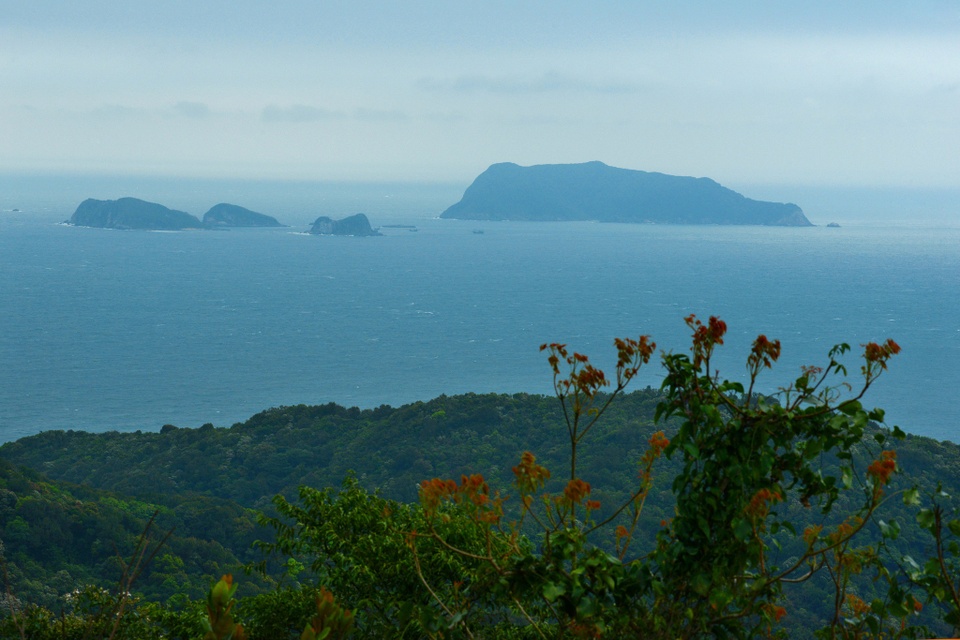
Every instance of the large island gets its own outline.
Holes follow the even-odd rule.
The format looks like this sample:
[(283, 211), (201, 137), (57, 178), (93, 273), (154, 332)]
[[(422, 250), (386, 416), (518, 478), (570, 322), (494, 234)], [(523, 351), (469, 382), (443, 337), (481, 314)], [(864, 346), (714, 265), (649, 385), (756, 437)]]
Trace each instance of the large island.
[(465, 192), (461, 200), (442, 213), (441, 218), (476, 220), (565, 221), (586, 220), (641, 223), (802, 226), (812, 226), (798, 205), (752, 200), (707, 178), (685, 177), (611, 167), (599, 161), (579, 164), (521, 166), (511, 163), (494, 164), (475, 179)]

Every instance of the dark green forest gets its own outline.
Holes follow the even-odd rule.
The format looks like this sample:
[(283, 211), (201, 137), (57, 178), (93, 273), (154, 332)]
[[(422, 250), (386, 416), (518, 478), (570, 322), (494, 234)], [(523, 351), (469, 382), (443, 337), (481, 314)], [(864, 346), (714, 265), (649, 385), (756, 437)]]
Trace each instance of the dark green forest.
[[(32, 637), (110, 637), (77, 621), (102, 611), (144, 544), (149, 558), (133, 583), (125, 621), (115, 637), (232, 637), (209, 629), (211, 587), (224, 575), (233, 574), (234, 587), (218, 592), (228, 612), (244, 623), (246, 637), (300, 637), (306, 620), (331, 607), (349, 608), (358, 637), (539, 637), (548, 628), (548, 637), (606, 637), (633, 624), (609, 614), (626, 597), (623, 590), (570, 605), (572, 587), (552, 581), (537, 587), (542, 609), (535, 612), (503, 605), (504, 574), (490, 575), (479, 558), (545, 556), (552, 540), (565, 539), (573, 555), (550, 566), (593, 567), (593, 580), (632, 586), (631, 606), (643, 608), (645, 576), (633, 575), (614, 559), (632, 541), (630, 557), (647, 558), (662, 552), (667, 530), (681, 527), (686, 495), (675, 479), (709, 468), (711, 452), (698, 450), (706, 427), (687, 445), (692, 415), (709, 405), (701, 420), (727, 434), (742, 407), (741, 429), (759, 416), (780, 424), (820, 415), (769, 399), (695, 375), (702, 367), (695, 357), (672, 363), (676, 386), (621, 393), (620, 373), (605, 395), (585, 360), (569, 359), (570, 375), (552, 359), (560, 396), (481, 394), (446, 396), (398, 407), (287, 406), (267, 410), (229, 428), (164, 426), (159, 433), (46, 432), (0, 446), (0, 515), (5, 573), (4, 637), (24, 637), (24, 619), (35, 625)], [(816, 473), (797, 468), (762, 490), (738, 497), (722, 485), (716, 495), (744, 501), (740, 510), (770, 518), (771, 526), (752, 519), (737, 533), (747, 553), (763, 549), (763, 567), (806, 564), (823, 570), (762, 597), (752, 593), (717, 597), (718, 587), (691, 587), (690, 597), (717, 611), (741, 598), (735, 624), (721, 617), (689, 637), (755, 637), (760, 631), (804, 638), (833, 623), (832, 637), (871, 637), (870, 615), (882, 624), (899, 615), (890, 598), (891, 583), (918, 610), (908, 620), (924, 633), (949, 633), (953, 626), (949, 589), (918, 570), (937, 553), (937, 526), (947, 540), (952, 496), (960, 491), (960, 447), (885, 429), (853, 399), (816, 424), (844, 425), (835, 433), (788, 434), (793, 447), (801, 436), (828, 443), (803, 459)], [(829, 544), (815, 555), (810, 533), (846, 527), (857, 530), (860, 556), (838, 556), (836, 571), (846, 571), (841, 603), (829, 559), (841, 547)], [(533, 497), (541, 490), (558, 521), (545, 539), (533, 520)], [(588, 438), (576, 451), (576, 473), (569, 478), (572, 416), (592, 426)], [(588, 542), (572, 533), (609, 521), (616, 534)], [(708, 403), (678, 393), (699, 385), (717, 392)], [(452, 478), (431, 503), (424, 480)], [(879, 472), (880, 464), (893, 448), (898, 473)], [(954, 562), (957, 543), (946, 541), (939, 556)], [(530, 486), (518, 484), (518, 465), (533, 472)], [(754, 351), (758, 373), (773, 348)], [(632, 520), (616, 505), (639, 505)], [(882, 560), (889, 575), (880, 577), (874, 569)], [(500, 526), (511, 519), (523, 522), (513, 529)], [(804, 485), (806, 493), (780, 495)], [(527, 623), (541, 615), (546, 627)], [(337, 604), (322, 599), (329, 588)], [(857, 571), (843, 569), (855, 558)], [(582, 497), (569, 491), (585, 485)]]

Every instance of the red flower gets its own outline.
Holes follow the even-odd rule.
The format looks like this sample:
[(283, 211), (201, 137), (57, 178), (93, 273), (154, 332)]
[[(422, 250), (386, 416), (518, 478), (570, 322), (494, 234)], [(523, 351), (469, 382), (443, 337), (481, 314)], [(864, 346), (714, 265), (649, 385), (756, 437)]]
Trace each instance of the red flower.
[(878, 485), (884, 485), (888, 483), (890, 477), (896, 470), (896, 452), (891, 450), (881, 452), (881, 458), (874, 461), (868, 466), (867, 473), (877, 480)]
[(564, 490), (565, 497), (572, 503), (580, 504), (586, 496), (590, 494), (591, 488), (588, 483), (580, 479), (572, 479), (567, 485)]

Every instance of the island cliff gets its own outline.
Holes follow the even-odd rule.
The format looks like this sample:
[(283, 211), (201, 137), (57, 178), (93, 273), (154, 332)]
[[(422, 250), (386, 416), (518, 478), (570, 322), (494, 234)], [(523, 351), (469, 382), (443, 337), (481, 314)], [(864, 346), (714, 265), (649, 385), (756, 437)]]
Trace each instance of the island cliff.
[(197, 229), (202, 227), (200, 220), (189, 213), (170, 209), (162, 205), (133, 198), (126, 197), (115, 200), (105, 200), (87, 199), (81, 203), (67, 223), (77, 226), (120, 229), (166, 230)]
[(442, 213), (441, 218), (481, 220), (569, 221), (580, 220), (640, 223), (812, 226), (798, 205), (752, 200), (707, 178), (684, 177), (611, 167), (601, 162), (590, 162), (581, 164), (521, 166), (511, 163), (494, 164), (475, 179), (465, 192), (461, 200)]
[(362, 213), (359, 213), (340, 220), (334, 220), (326, 216), (319, 217), (313, 224), (309, 233), (319, 235), (341, 235), (364, 236), (379, 236), (381, 234), (372, 228), (366, 215)]
[(219, 203), (206, 212), (203, 217), (204, 226), (212, 228), (241, 227), (281, 227), (285, 226), (272, 217), (261, 213), (255, 212), (240, 206), (226, 203)]

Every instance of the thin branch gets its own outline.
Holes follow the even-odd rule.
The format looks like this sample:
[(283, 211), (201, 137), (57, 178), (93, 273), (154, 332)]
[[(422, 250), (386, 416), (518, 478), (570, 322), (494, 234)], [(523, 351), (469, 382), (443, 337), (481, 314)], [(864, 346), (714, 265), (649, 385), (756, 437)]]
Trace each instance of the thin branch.
[[(421, 582), (433, 598), (448, 616), (452, 619), (454, 614), (444, 603), (432, 588), (426, 580), (421, 567), (415, 544), (411, 544), (411, 548), (413, 552), (413, 557), (417, 574)], [(463, 620), (460, 620), (459, 623), (469, 638), (474, 638), (472, 633)]]

